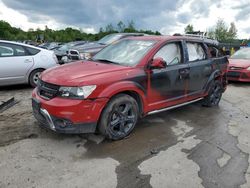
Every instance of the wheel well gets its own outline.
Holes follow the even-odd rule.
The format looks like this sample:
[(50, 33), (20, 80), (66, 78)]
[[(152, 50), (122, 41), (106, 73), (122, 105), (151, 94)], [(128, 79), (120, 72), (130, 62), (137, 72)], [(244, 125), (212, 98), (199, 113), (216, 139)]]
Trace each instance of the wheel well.
[(42, 68), (37, 68), (33, 70), (29, 73), (28, 77), (28, 81), (30, 84), (30, 78), (33, 72), (39, 70), (43, 70), (44, 71), (46, 69)]
[(134, 98), (138, 104), (140, 117), (143, 115), (143, 102), (140, 96), (137, 92), (133, 91), (125, 91), (118, 93), (111, 97), (112, 98), (120, 94), (126, 94)]
[(43, 71), (46, 69), (42, 68), (37, 68), (33, 70), (29, 73), (29, 79), (31, 75), (34, 71), (40, 70), (44, 70)]

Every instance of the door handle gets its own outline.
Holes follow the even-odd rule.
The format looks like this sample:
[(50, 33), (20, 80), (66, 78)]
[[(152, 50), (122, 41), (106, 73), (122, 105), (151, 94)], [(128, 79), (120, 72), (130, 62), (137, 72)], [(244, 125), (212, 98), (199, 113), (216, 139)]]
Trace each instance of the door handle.
[(33, 61), (30, 59), (26, 59), (25, 58), (24, 63), (31, 63)]
[(188, 77), (190, 72), (189, 68), (184, 68), (186, 69), (180, 69), (179, 71), (179, 75), (180, 79), (187, 78)]

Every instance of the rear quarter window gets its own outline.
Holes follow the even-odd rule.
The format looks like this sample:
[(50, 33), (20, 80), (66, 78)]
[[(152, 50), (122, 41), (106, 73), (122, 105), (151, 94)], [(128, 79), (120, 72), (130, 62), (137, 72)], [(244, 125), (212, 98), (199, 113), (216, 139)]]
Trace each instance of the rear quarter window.
[(27, 47), (26, 48), (27, 50), (30, 55), (35, 55), (41, 51), (38, 49)]
[(208, 53), (210, 54), (211, 58), (216, 58), (223, 57), (224, 56), (222, 52), (223, 51), (219, 49), (218, 46), (215, 46), (210, 44), (206, 44), (208, 49)]
[(206, 54), (202, 43), (194, 42), (186, 42), (187, 46), (188, 53), (189, 57), (189, 61), (192, 62), (196, 61), (205, 60), (206, 58)]

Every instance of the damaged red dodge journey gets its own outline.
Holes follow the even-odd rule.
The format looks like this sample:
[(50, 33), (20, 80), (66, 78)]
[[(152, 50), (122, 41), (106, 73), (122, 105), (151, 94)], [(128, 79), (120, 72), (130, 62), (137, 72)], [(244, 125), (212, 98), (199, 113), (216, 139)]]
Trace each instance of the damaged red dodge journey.
[(42, 73), (37, 86), (34, 90), (32, 96), (32, 104), (34, 116), (40, 122), (42, 126), (61, 133), (89, 133), (98, 132), (110, 139), (116, 140), (121, 139), (129, 135), (134, 128), (138, 119), (147, 115), (171, 109), (192, 103), (201, 100), (205, 106), (217, 106), (227, 85), (226, 74), (228, 63), (227, 57), (221, 56), (218, 49), (214, 43), (208, 40), (195, 37), (177, 36), (145, 36), (128, 38), (120, 41), (105, 48), (88, 61), (80, 61), (47, 70)]

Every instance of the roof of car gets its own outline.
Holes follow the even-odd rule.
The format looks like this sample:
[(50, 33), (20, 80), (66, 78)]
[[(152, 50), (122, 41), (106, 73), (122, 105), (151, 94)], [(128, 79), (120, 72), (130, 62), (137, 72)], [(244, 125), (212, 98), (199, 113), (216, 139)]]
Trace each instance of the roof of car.
[[(140, 36), (136, 37), (136, 39), (141, 40), (154, 40), (158, 41), (175, 40), (185, 40), (198, 41), (208, 43), (214, 44), (218, 44), (218, 41), (212, 39), (197, 37), (181, 36), (164, 35), (157, 36), (155, 35), (150, 35), (146, 36)], [(132, 38), (134, 37), (130, 37), (128, 38)]]
[(0, 40), (0, 42), (14, 44), (20, 45), (33, 48), (41, 50), (47, 50), (45, 49), (31, 45), (19, 42), (4, 40)]

